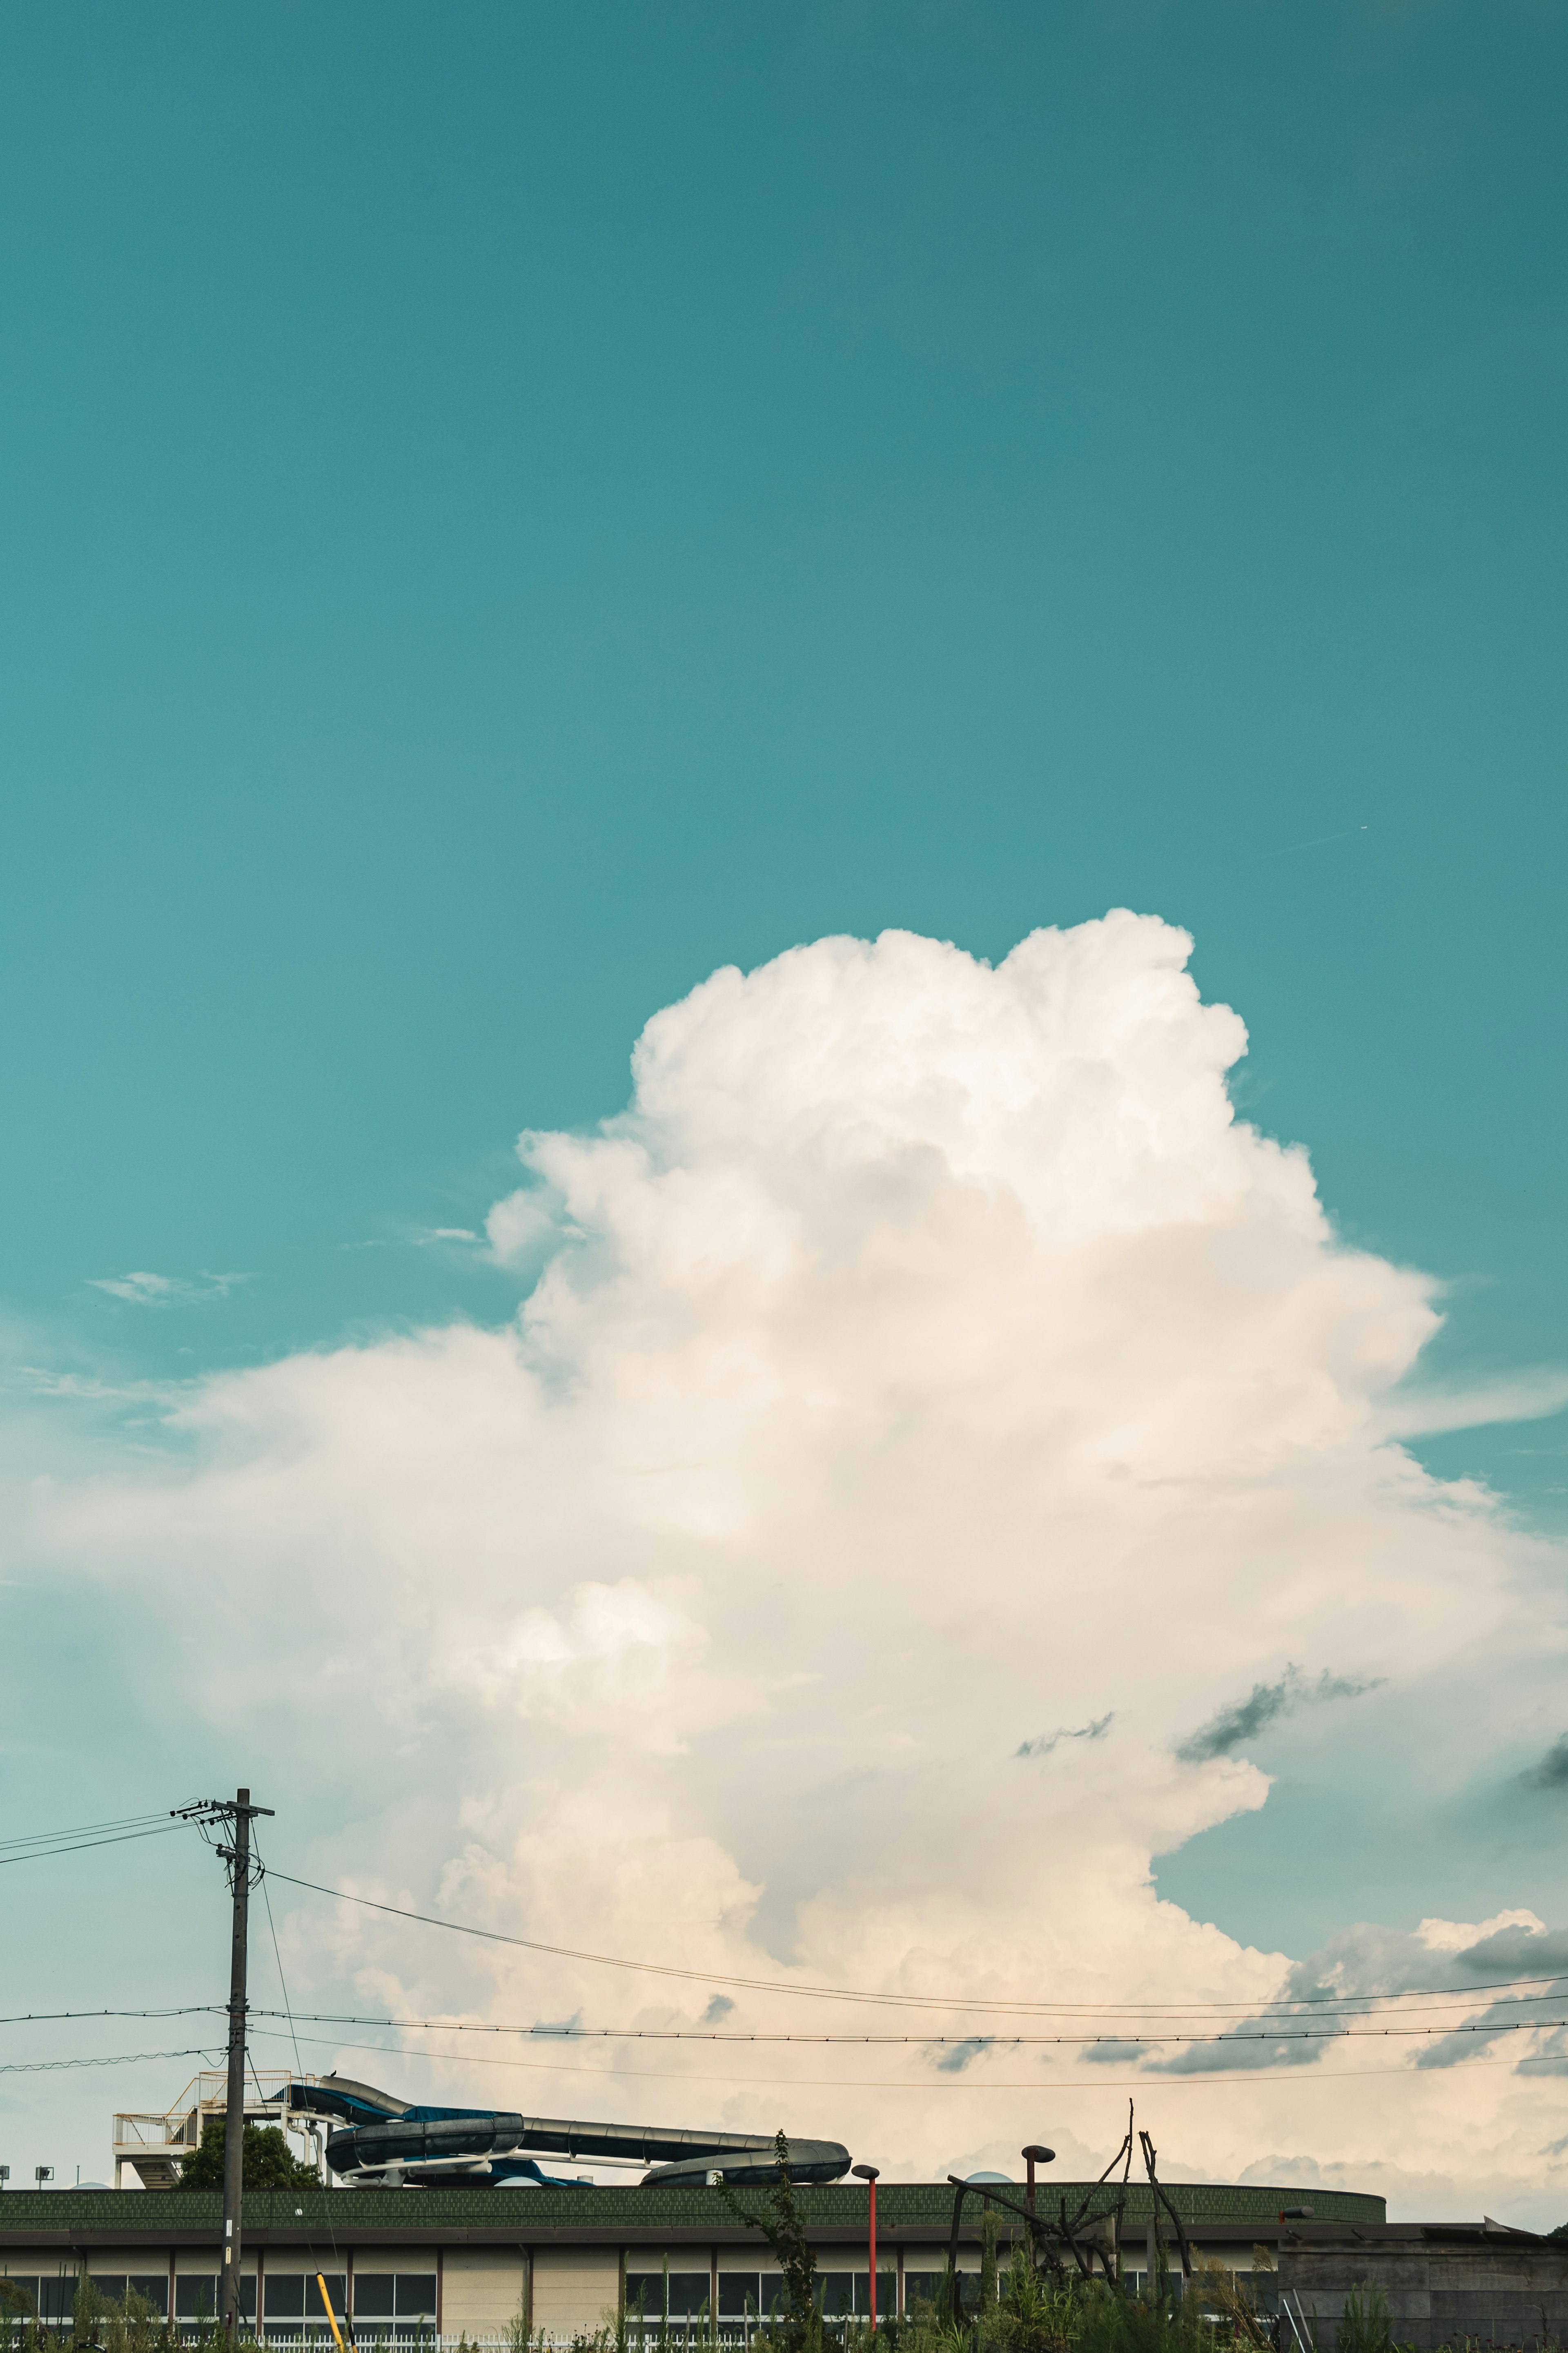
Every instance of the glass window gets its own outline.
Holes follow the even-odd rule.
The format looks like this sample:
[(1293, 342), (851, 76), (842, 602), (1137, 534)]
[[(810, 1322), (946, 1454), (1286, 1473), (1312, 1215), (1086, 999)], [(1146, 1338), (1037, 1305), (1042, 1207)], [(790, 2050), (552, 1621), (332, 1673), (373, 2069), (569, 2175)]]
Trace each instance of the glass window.
[(269, 2273), (265, 2281), (264, 2302), (265, 2317), (268, 2324), (278, 2320), (301, 2320), (304, 2312), (306, 2282), (303, 2275), (274, 2274)]
[(663, 2271), (633, 2271), (628, 2268), (626, 2284), (627, 2316), (654, 2321), (664, 2317)]
[(366, 2319), (393, 2319), (395, 2307), (395, 2275), (391, 2273), (368, 2273), (356, 2271), (353, 2282), (353, 2311), (356, 2321)]
[(395, 2274), (395, 2315), (399, 2321), (435, 2320), (437, 2308), (437, 2274), (433, 2272)]
[(340, 2323), (346, 2319), (348, 2308), (346, 2274), (336, 2272), (304, 2274), (304, 2315), (307, 2325), (327, 2333), (329, 2325), (321, 2298), (321, 2288), (324, 2284), (333, 2315)]
[[(217, 2274), (187, 2274), (177, 2276), (175, 2285), (175, 2318), (179, 2321), (192, 2321), (214, 2318), (219, 2310)], [(242, 2316), (254, 2322), (256, 2306), (256, 2279), (254, 2274), (242, 2275), (240, 2300)]]
[(168, 2276), (166, 2271), (159, 2274), (128, 2275), (125, 2291), (149, 2306), (161, 2316), (166, 2318), (168, 2310)]
[(760, 2278), (756, 2272), (721, 2272), (719, 2281), (719, 2314), (721, 2318), (743, 2318), (749, 2315), (759, 2316), (763, 2309), (759, 2295)]
[(707, 2311), (710, 2292), (710, 2283), (709, 2271), (672, 2271), (668, 2274), (668, 2315), (671, 2319), (694, 2316)]
[(42, 2275), (37, 2284), (37, 2312), (40, 2322), (58, 2326), (71, 2321), (77, 2284), (75, 2274), (64, 2277)]
[[(883, 2272), (879, 2270), (878, 2275), (877, 2302), (879, 2320), (892, 2316), (895, 2311), (897, 2272)], [(869, 2316), (869, 2272), (853, 2274), (853, 2311), (857, 2316)]]
[(823, 2271), (817, 2274), (817, 2291), (819, 2305), (826, 2317), (840, 2317), (847, 2316), (852, 2311), (854, 2274), (847, 2271)]

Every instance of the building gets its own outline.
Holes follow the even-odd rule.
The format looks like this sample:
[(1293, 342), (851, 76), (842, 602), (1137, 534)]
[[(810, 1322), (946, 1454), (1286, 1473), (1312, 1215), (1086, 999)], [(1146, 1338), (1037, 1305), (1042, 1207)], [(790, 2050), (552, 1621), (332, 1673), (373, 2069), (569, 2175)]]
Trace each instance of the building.
[[(742, 2223), (717, 2189), (689, 2187), (463, 2188), (251, 2193), (245, 2198), (243, 2243), (247, 2313), (268, 2344), (327, 2339), (316, 2274), (322, 2275), (343, 2333), (361, 2346), (387, 2338), (495, 2343), (517, 2322), (562, 2344), (622, 2313), (668, 2319), (704, 2339), (713, 2315), (721, 2338), (739, 2346), (776, 2294), (777, 2270), (759, 2232)], [(222, 2241), (221, 2198), (203, 2191), (36, 2191), (0, 2197), (0, 2273), (22, 2284), (44, 2320), (67, 2320), (82, 2274), (118, 2299), (129, 2284), (194, 2334), (216, 2306)], [(1194, 2250), (1245, 2274), (1269, 2268), (1326, 2228), (1330, 2245), (1379, 2245), (1388, 2233), (1381, 2198), (1254, 2186), (1171, 2185), (1170, 2192)], [(879, 2183), (879, 2310), (905, 2311), (943, 2274), (952, 2229), (954, 2192), (946, 2183)], [(796, 2189), (795, 2197), (816, 2254), (828, 2314), (863, 2313), (868, 2305), (868, 2192), (859, 2182)], [(1147, 2184), (1131, 2184), (1116, 2253), (1135, 2285), (1156, 2263), (1156, 2221)], [(956, 2240), (958, 2269), (978, 2287), (985, 2184), (967, 2190)], [(1054, 2181), (1039, 2197), (1073, 2205), (1089, 2186)], [(1100, 2231), (1116, 2193), (1108, 2189), (1096, 2198)], [(1312, 2209), (1312, 2221), (1281, 2221), (1288, 2208)], [(1019, 2224), (1002, 2213), (1004, 2251)], [(994, 2194), (1019, 2200), (1023, 2190), (996, 2184)]]

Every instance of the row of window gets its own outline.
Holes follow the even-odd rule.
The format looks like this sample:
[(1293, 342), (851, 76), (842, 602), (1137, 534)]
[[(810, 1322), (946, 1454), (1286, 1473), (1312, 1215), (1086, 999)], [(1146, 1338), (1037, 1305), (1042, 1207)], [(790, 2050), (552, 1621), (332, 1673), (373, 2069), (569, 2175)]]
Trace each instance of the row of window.
[[(436, 2323), (436, 2273), (361, 2272), (353, 2282), (353, 2316), (356, 2323), (416, 2325)], [(268, 2274), (264, 2280), (264, 2320), (269, 2334), (278, 2333), (277, 2323), (293, 2336), (311, 2323), (325, 2334), (328, 2327), (315, 2274)], [(70, 2320), (78, 2284), (76, 2277), (20, 2275), (13, 2283), (26, 2293), (39, 2319), (57, 2324)], [(93, 2273), (91, 2281), (101, 2295), (122, 2303), (128, 2291), (144, 2300), (162, 2319), (169, 2316), (167, 2274), (121, 2274)], [(174, 2317), (182, 2322), (214, 2318), (218, 2309), (218, 2276), (215, 2274), (176, 2275)], [(350, 2316), (345, 2273), (323, 2274), (334, 2316), (341, 2324)], [(256, 2315), (256, 2278), (247, 2273), (241, 2280), (241, 2305), (245, 2319), (254, 2325)]]
[[(628, 2267), (626, 2284), (627, 2317), (647, 2322), (689, 2319), (708, 2316), (710, 2293), (709, 2271), (637, 2271)], [(778, 2272), (741, 2272), (725, 2269), (718, 2276), (718, 2313), (721, 2320), (764, 2318), (780, 2307), (784, 2288)], [(823, 2313), (829, 2317), (869, 2316), (869, 2274), (864, 2272), (824, 2270), (817, 2272), (817, 2298)], [(942, 2273), (906, 2272), (906, 2305), (910, 2307), (921, 2296), (934, 2301), (943, 2276)], [(897, 2273), (879, 2271), (877, 2295), (879, 2314), (887, 2317), (897, 2309)], [(978, 2274), (961, 2274), (964, 2297), (972, 2303), (978, 2295)]]

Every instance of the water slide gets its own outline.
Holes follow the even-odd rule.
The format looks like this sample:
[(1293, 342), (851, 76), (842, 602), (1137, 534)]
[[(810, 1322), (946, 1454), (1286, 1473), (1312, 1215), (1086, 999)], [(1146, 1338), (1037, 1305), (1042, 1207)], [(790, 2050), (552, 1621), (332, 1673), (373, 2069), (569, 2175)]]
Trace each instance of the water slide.
[[(516, 2113), (411, 2105), (353, 2080), (333, 2075), (310, 2083), (292, 2082), (288, 2089), (290, 2114), (335, 2125), (325, 2144), (328, 2166), (347, 2186), (491, 2187), (582, 2186), (542, 2171), (536, 2156), (645, 2166), (644, 2187), (702, 2186), (711, 2172), (738, 2186), (770, 2184), (776, 2177), (775, 2144), (773, 2137), (525, 2117)], [(826, 2182), (839, 2179), (849, 2167), (848, 2150), (834, 2141), (795, 2138), (787, 2143), (789, 2176), (795, 2182)]]

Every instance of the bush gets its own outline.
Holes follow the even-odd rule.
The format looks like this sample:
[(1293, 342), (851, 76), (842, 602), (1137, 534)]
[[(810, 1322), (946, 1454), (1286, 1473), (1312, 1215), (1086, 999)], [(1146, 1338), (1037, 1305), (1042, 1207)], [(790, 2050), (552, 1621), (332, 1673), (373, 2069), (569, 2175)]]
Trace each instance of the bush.
[[(247, 2123), (244, 2127), (242, 2158), (243, 2187), (247, 2190), (321, 2189), (320, 2179), (313, 2166), (294, 2157), (280, 2128)], [(226, 2141), (226, 2119), (211, 2116), (205, 2121), (199, 2147), (184, 2159), (177, 2189), (181, 2190), (222, 2190)]]

